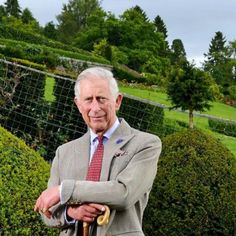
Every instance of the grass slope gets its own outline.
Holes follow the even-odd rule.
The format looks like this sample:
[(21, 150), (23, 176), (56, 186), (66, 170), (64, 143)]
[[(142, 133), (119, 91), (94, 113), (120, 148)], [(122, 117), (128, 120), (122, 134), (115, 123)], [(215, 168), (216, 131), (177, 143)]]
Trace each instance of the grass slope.
[[(130, 87), (128, 86), (120, 85), (121, 92), (141, 98), (150, 100), (164, 105), (171, 108), (171, 104), (168, 99), (167, 94), (157, 91), (153, 91), (142, 89)], [(194, 123), (195, 127), (202, 129), (207, 132), (210, 133), (217, 138), (236, 156), (236, 138), (210, 131), (208, 123), (208, 118), (200, 116), (194, 115)], [(234, 108), (219, 102), (213, 102), (211, 109), (201, 114), (207, 114), (219, 118), (231, 120), (236, 121), (236, 108)], [(176, 120), (183, 121), (188, 123), (188, 113), (179, 111), (171, 111), (167, 108), (165, 111), (165, 117), (171, 119)]]

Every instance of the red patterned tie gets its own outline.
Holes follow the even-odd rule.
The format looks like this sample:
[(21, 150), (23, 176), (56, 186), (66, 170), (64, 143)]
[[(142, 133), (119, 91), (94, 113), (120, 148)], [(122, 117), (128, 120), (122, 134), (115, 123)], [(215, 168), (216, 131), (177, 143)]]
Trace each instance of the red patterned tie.
[(93, 181), (100, 181), (100, 177), (102, 165), (102, 162), (104, 150), (103, 140), (103, 136), (98, 136), (97, 138), (99, 143), (94, 153), (90, 164), (89, 167), (87, 174), (86, 180)]

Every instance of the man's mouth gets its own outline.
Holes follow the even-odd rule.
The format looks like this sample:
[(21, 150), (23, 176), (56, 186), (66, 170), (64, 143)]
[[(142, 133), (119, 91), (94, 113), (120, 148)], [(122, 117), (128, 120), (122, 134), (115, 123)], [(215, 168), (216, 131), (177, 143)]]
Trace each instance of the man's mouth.
[(90, 119), (95, 120), (100, 120), (104, 117), (103, 116), (99, 116), (97, 117), (90, 117)]

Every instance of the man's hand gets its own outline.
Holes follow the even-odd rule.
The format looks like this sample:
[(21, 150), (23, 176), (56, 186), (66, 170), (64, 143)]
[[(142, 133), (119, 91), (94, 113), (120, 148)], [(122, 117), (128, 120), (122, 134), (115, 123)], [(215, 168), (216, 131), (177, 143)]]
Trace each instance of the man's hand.
[(57, 204), (60, 200), (60, 195), (59, 186), (55, 186), (47, 189), (41, 193), (41, 194), (37, 200), (34, 209), (34, 211), (40, 212), (44, 214), (49, 218), (51, 217), (51, 213), (49, 210), (49, 208)]
[(81, 221), (89, 223), (93, 222), (97, 216), (101, 215), (105, 210), (105, 208), (104, 206), (100, 204), (91, 203), (89, 204), (85, 204), (77, 206), (69, 206), (67, 209), (67, 214), (70, 218)]

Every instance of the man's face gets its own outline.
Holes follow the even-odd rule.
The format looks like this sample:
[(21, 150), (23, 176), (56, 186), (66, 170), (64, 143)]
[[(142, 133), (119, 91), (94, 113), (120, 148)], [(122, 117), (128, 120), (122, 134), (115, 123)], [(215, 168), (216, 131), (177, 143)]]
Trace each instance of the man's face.
[(95, 134), (101, 135), (105, 133), (114, 123), (116, 119), (116, 112), (119, 108), (121, 104), (122, 98), (121, 94), (118, 95), (116, 99), (112, 96), (109, 86), (108, 81), (97, 77), (80, 81), (80, 98), (75, 98), (75, 102), (84, 120), (88, 126), (92, 129)]

